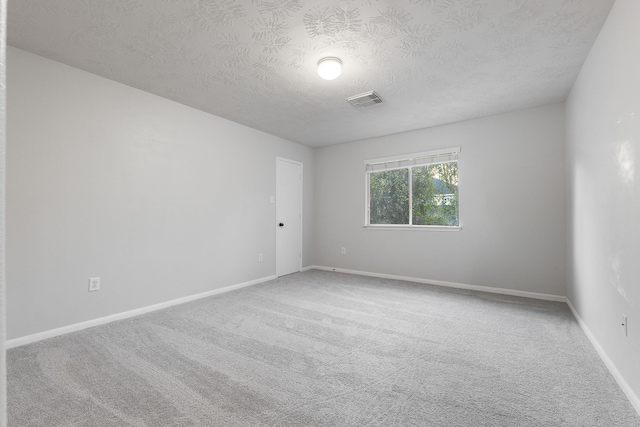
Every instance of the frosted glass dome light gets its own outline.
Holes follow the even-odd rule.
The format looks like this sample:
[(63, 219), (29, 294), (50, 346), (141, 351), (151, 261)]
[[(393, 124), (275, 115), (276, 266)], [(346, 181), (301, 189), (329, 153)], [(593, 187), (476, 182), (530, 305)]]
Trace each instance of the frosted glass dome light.
[(318, 63), (318, 75), (322, 78), (326, 80), (332, 80), (336, 78), (341, 74), (342, 68), (342, 63), (340, 59), (335, 57), (327, 57), (321, 59)]

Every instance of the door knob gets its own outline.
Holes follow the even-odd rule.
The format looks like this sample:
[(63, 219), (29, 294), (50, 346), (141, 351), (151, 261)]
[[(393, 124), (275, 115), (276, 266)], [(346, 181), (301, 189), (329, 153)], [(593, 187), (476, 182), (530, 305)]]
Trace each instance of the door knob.
[(279, 227), (284, 227), (284, 223), (280, 222), (279, 225)]

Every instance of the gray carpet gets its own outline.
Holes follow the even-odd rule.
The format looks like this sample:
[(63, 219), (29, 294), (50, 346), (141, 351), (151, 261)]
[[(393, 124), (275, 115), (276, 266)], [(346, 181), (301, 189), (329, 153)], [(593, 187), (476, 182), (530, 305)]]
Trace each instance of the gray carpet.
[(640, 426), (640, 419), (580, 329), (565, 304), (311, 270), (241, 290), (9, 350), (8, 355), (9, 426), (508, 426)]

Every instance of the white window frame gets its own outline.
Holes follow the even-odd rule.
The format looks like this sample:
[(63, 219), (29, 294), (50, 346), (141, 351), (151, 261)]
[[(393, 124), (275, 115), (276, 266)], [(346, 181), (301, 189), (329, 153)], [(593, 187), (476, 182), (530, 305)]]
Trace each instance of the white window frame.
[[(429, 225), (412, 225), (413, 216), (409, 214), (409, 224), (370, 224), (370, 174), (376, 172), (408, 168), (415, 166), (427, 165), (445, 163), (459, 160), (460, 147), (453, 147), (451, 148), (381, 158), (369, 159), (364, 161), (365, 167), (365, 187), (364, 228), (368, 229), (389, 230), (413, 230), (436, 231), (459, 231), (462, 229), (459, 205), (458, 203), (458, 226)], [(408, 185), (409, 197), (409, 204), (411, 208), (413, 203), (412, 196), (412, 180), (410, 172)], [(458, 176), (458, 197), (460, 197), (460, 180)]]

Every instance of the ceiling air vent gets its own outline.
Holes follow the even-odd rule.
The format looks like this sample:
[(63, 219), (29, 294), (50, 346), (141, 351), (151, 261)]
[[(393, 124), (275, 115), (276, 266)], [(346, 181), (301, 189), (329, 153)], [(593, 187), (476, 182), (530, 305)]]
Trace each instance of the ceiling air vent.
[(357, 108), (362, 108), (371, 106), (382, 103), (382, 99), (378, 95), (378, 94), (373, 91), (369, 91), (364, 93), (352, 96), (346, 99), (352, 105)]

